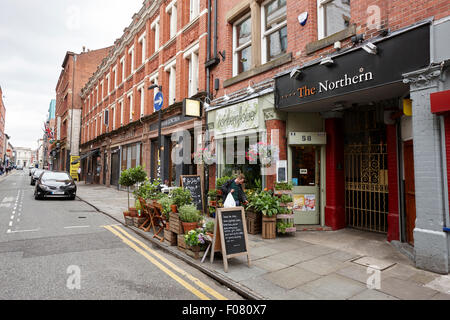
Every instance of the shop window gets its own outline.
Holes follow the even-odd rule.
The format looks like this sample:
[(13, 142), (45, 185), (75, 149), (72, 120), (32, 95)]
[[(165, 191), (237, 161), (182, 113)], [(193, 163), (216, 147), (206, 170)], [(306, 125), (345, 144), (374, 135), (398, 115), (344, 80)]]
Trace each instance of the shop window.
[(251, 19), (251, 15), (249, 14), (234, 24), (233, 29), (233, 75), (235, 76), (243, 72), (250, 70), (251, 66), (252, 58), (252, 42), (251, 40), (252, 36)]
[(121, 168), (121, 171), (127, 170), (128, 153), (128, 149), (127, 147), (123, 147), (122, 150)]
[(137, 165), (137, 145), (133, 145), (132, 147), (131, 145), (131, 168), (135, 168)]
[(292, 178), (295, 186), (315, 186), (316, 182), (316, 146), (297, 146), (292, 148)]
[(285, 53), (287, 49), (287, 21), (286, 0), (273, 0), (262, 6), (261, 10), (262, 14), (262, 32), (263, 30), (262, 39), (262, 63), (265, 63), (274, 59)]
[(350, 18), (350, 0), (318, 0), (318, 30), (319, 40), (334, 34), (345, 29), (349, 26)]

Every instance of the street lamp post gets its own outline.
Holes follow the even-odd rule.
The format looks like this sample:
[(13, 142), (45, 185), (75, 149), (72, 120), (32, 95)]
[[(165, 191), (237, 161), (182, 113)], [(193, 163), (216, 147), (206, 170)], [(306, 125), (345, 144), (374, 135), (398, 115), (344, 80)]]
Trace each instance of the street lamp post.
[(162, 86), (160, 85), (152, 84), (148, 89), (148, 90), (152, 90), (156, 88), (159, 90), (157, 95), (155, 95), (154, 103), (154, 107), (158, 112), (158, 157), (160, 164), (159, 177), (160, 179), (162, 175), (161, 168), (161, 152), (162, 146), (161, 131), (162, 111), (163, 99), (162, 90)]

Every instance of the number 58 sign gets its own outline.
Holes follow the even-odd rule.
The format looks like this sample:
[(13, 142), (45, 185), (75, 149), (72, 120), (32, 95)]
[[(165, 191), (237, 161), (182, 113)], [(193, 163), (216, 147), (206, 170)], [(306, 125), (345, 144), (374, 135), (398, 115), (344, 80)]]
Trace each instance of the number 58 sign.
[(325, 145), (326, 143), (326, 132), (290, 132), (288, 138), (288, 143), (291, 145), (305, 144), (316, 145)]

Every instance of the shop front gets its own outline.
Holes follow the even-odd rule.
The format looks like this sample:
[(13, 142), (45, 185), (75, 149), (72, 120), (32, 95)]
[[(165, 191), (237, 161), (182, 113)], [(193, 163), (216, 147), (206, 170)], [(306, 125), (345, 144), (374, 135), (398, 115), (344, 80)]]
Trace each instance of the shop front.
[[(210, 176), (217, 179), (225, 176), (229, 177), (241, 173), (245, 174), (245, 189), (272, 188), (276, 178), (276, 167), (280, 160), (286, 160), (285, 143), (285, 120), (283, 113), (275, 111), (273, 93), (271, 92), (247, 100), (242, 99), (226, 105), (210, 107), (207, 114), (208, 127), (212, 143), (210, 152), (215, 154), (215, 168), (210, 172)], [(268, 159), (261, 155), (255, 156), (258, 152), (254, 150), (265, 150)], [(215, 188), (214, 181), (210, 179), (210, 188)]]
[(410, 217), (416, 213), (412, 199), (405, 202), (406, 196), (414, 196), (414, 168), (410, 166), (413, 136), (411, 126), (411, 114), (408, 106), (410, 86), (403, 82), (403, 74), (429, 66), (430, 60), (430, 24), (425, 22), (407, 29), (399, 30), (385, 37), (378, 37), (371, 40), (376, 49), (369, 52), (363, 48), (364, 43), (348, 50), (335, 53), (325, 59), (315, 60), (299, 68), (277, 75), (275, 96), (276, 106), (279, 111), (288, 112), (287, 123), (288, 149), (288, 176), (293, 185), (296, 218), (295, 223), (300, 224), (328, 226), (334, 230), (348, 227), (368, 231), (387, 234), (388, 240), (405, 240), (405, 221), (415, 221)]

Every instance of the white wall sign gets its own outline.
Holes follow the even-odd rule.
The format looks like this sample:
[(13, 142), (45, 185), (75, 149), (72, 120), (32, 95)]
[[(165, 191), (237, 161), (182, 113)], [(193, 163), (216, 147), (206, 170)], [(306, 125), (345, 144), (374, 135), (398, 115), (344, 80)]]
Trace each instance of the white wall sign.
[(288, 138), (288, 144), (291, 145), (322, 145), (326, 144), (326, 132), (290, 132)]
[(257, 128), (259, 126), (258, 105), (258, 99), (253, 99), (222, 109), (216, 111), (215, 124), (215, 134), (221, 134), (234, 132)]

